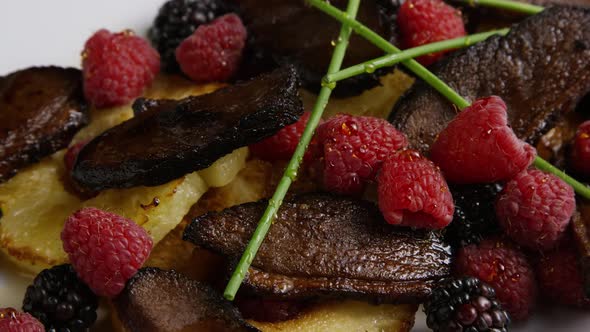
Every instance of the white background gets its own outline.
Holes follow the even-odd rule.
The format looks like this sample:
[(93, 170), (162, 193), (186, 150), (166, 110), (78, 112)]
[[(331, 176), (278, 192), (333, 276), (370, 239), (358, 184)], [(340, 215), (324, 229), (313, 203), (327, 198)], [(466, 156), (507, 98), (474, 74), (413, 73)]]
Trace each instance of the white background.
[[(163, 0), (16, 0), (0, 0), (0, 76), (29, 66), (43, 65), (79, 66), (81, 50), (86, 39), (96, 30), (104, 28), (114, 31), (132, 28), (139, 34), (145, 34)], [(556, 311), (552, 309), (542, 309), (530, 323), (510, 329), (511, 331), (532, 332), (559, 331), (590, 331), (590, 312)], [(22, 292), (22, 285), (13, 284), (13, 279), (8, 271), (0, 265), (0, 307), (9, 305), (18, 306), (17, 300), (10, 300), (7, 294), (12, 290)], [(428, 331), (424, 326), (423, 315), (418, 315), (415, 331)]]

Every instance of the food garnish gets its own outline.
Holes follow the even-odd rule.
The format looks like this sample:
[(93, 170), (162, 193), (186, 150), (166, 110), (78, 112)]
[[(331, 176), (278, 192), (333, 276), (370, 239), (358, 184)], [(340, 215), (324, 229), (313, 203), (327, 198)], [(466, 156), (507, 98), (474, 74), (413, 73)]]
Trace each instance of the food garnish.
[(194, 33), (183, 41), (176, 50), (176, 59), (182, 70), (182, 72), (197, 82), (203, 82), (226, 81), (234, 76), (242, 59), (242, 55), (245, 45), (247, 36), (247, 32), (240, 18), (235, 14), (231, 13), (220, 17), (210, 23), (201, 25), (196, 29)]
[[(333, 89), (336, 84), (322, 86), (309, 120), (293, 156), (289, 162), (273, 196), (269, 201), (268, 207), (260, 220), (259, 225), (253, 235), (252, 240), (248, 244), (224, 292), (224, 297), (230, 300), (233, 300), (246, 274), (248, 269), (266, 234), (291, 184), (297, 176), (297, 172), (302, 161), (306, 150), (312, 138), (314, 132), (320, 121), (322, 115)], [(333, 53), (328, 70), (328, 74), (333, 73), (339, 70), (342, 64), (348, 45), (348, 40), (352, 33), (352, 29), (346, 25), (342, 25)], [(345, 16), (355, 18), (360, 4), (360, 0), (350, 0), (347, 9)]]
[(391, 224), (415, 228), (434, 229), (441, 229), (447, 226), (452, 221), (454, 212), (454, 202), (447, 183), (440, 170), (434, 163), (423, 156), (419, 152), (409, 149), (405, 149), (397, 152), (393, 152), (385, 161), (378, 177), (378, 198), (379, 208), (386, 221)]
[(33, 284), (28, 287), (23, 302), (23, 310), (38, 319), (45, 327), (48, 332), (55, 331), (81, 332), (92, 326), (97, 318), (98, 298), (89, 288), (86, 284), (79, 279), (71, 265), (66, 264), (55, 266), (49, 269), (44, 270), (35, 277)]
[(13, 308), (0, 308), (0, 329), (4, 332), (20, 332), (24, 331), (31, 332), (45, 332), (44, 326), (39, 321), (29, 314), (20, 312)]
[(506, 105), (499, 96), (491, 96), (474, 101), (470, 106), (462, 110), (437, 136), (430, 149), (430, 156), (432, 160), (443, 172), (446, 180), (452, 183), (465, 184), (490, 183), (509, 180), (529, 167), (536, 155), (535, 149), (530, 145), (519, 139), (508, 124)]
[[(466, 32), (462, 16), (460, 11), (440, 0), (406, 0), (399, 8), (397, 15), (397, 24), (401, 32), (401, 44), (404, 49), (428, 44), (439, 41), (465, 36)], [(425, 55), (415, 58), (420, 63), (425, 66), (428, 66), (442, 58), (444, 54), (454, 50), (450, 48), (442, 51)]]
[(80, 209), (68, 217), (61, 234), (64, 250), (68, 255), (69, 260), (79, 276), (92, 290), (97, 295), (112, 298), (120, 293), (128, 279), (132, 277), (148, 258), (153, 246), (152, 238), (144, 229), (133, 221), (119, 215), (91, 207)]
[(102, 108), (123, 105), (140, 96), (143, 92), (154, 80), (160, 69), (160, 56), (145, 39), (137, 36), (130, 30), (117, 33), (112, 33), (107, 30), (103, 29), (98, 31), (86, 41), (82, 55), (82, 68), (84, 80), (84, 93), (88, 101), (98, 108)]
[(431, 295), (424, 305), (427, 316), (426, 323), (434, 332), (456, 331), (483, 332), (493, 331), (498, 332), (507, 332), (510, 321), (508, 314), (497, 301), (494, 289), (489, 285), (476, 278), (466, 277), (455, 279), (447, 279), (441, 282), (438, 287), (434, 289)]
[(565, 235), (576, 206), (575, 195), (572, 188), (556, 176), (534, 169), (530, 169), (519, 174), (506, 183), (496, 202), (496, 216), (505, 233), (517, 243), (526, 248), (543, 252), (552, 249), (562, 240)]
[(222, 0), (168, 0), (160, 8), (148, 33), (149, 39), (159, 52), (161, 59), (162, 69), (168, 73), (180, 72), (180, 68), (176, 60), (176, 50), (182, 41), (191, 35), (200, 26), (208, 23), (220, 16), (230, 12), (229, 6)]
[(488, 238), (479, 243), (466, 246), (458, 250), (453, 261), (453, 275), (457, 277), (471, 276), (477, 278), (493, 287), (496, 292), (497, 299), (508, 312), (512, 320), (519, 321), (526, 320), (534, 308), (537, 295), (537, 285), (533, 268), (525, 253), (510, 241), (498, 238)]
[(388, 155), (407, 146), (406, 136), (384, 119), (365, 116), (353, 116), (345, 114), (340, 114), (327, 120), (317, 128), (315, 143), (311, 152), (314, 159), (322, 160), (323, 168), (323, 186), (327, 191), (336, 193), (360, 196), (365, 190), (368, 184), (376, 181), (377, 174)]

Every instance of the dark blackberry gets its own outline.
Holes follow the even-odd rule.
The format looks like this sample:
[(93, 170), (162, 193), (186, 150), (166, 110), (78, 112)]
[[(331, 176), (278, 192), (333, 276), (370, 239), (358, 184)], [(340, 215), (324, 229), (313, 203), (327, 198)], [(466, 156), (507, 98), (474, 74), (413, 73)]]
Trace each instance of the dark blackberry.
[(473, 243), (477, 244), (484, 238), (499, 233), (501, 230), (496, 218), (494, 206), (497, 194), (502, 190), (501, 184), (486, 184), (484, 185), (456, 185), (450, 187), (453, 197), (455, 205), (455, 211), (453, 220), (449, 226), (445, 229), (446, 238), (453, 247), (461, 247)]
[(86, 285), (77, 277), (76, 273), (71, 265), (65, 264), (46, 269), (39, 273), (34, 280), (33, 284), (28, 287), (23, 303), (23, 311), (27, 312), (42, 322), (48, 332), (68, 332), (85, 331), (97, 320), (98, 299)]
[(216, 18), (231, 11), (229, 6), (222, 0), (169, 0), (160, 9), (148, 34), (150, 40), (160, 53), (162, 68), (168, 72), (179, 72), (180, 69), (175, 57), (175, 51), (181, 42), (193, 33), (201, 24), (205, 24), (210, 22)]
[(510, 322), (508, 314), (496, 300), (495, 292), (493, 288), (476, 278), (468, 277), (469, 278), (443, 280), (434, 290), (424, 306), (424, 310), (427, 316), (427, 325), (435, 332), (459, 331), (468, 332), (481, 332), (485, 331), (500, 332), (505, 332)]

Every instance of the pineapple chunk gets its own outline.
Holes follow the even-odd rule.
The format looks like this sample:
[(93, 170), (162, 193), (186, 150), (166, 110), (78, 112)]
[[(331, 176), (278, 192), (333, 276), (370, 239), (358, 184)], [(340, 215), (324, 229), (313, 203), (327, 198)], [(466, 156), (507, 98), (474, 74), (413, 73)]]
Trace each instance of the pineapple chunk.
[(0, 185), (0, 205), (3, 215), (0, 221), (0, 246), (3, 252), (19, 266), (26, 267), (28, 271), (38, 271), (49, 266), (65, 262), (67, 258), (60, 239), (60, 234), (65, 218), (80, 207), (80, 199), (65, 190), (60, 179), (64, 175), (63, 156), (64, 152), (60, 151), (38, 163), (20, 172), (8, 181)]
[(198, 172), (210, 187), (222, 187), (230, 183), (235, 178), (239, 171), (245, 167), (249, 153), (249, 149), (247, 147), (243, 147), (233, 151), (233, 152), (220, 158), (209, 167)]
[(293, 319), (275, 323), (250, 321), (248, 322), (263, 332), (291, 331), (308, 332), (380, 332), (405, 332), (410, 331), (414, 323), (414, 317), (417, 309), (415, 305), (394, 305), (388, 304), (376, 305), (355, 301), (345, 301), (343, 302), (333, 302), (321, 303), (316, 305), (308, 311)]
[(95, 207), (121, 215), (134, 221), (148, 231), (155, 244), (162, 240), (164, 236), (176, 227), (190, 208), (207, 191), (208, 186), (198, 174), (194, 172), (181, 178), (156, 187), (137, 187), (126, 189), (112, 189), (101, 192), (98, 196), (83, 203), (82, 207)]
[[(381, 77), (381, 86), (365, 91), (358, 96), (343, 98), (332, 98), (327, 105), (324, 117), (330, 117), (340, 113), (346, 113), (361, 116), (373, 116), (383, 118), (387, 118), (392, 110), (397, 100), (412, 86), (414, 79), (406, 74), (399, 70), (396, 70), (392, 73)], [(305, 109), (310, 111), (315, 103), (316, 96), (308, 91), (302, 89), (301, 94)]]

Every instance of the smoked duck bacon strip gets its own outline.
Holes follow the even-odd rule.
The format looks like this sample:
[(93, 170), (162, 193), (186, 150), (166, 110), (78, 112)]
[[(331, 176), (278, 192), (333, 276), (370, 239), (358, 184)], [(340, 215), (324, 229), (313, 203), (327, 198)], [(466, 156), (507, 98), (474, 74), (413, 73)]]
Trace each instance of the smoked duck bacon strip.
[[(469, 101), (483, 96), (498, 95), (507, 103), (509, 120), (517, 136), (533, 144), (541, 135), (550, 129), (552, 124), (564, 114), (573, 110), (577, 102), (590, 92), (590, 9), (552, 7), (526, 19), (513, 27), (506, 37), (492, 37), (480, 43), (458, 52), (433, 67), (432, 72)], [(391, 122), (400, 130), (406, 134), (412, 147), (426, 153), (437, 135), (454, 117), (458, 111), (447, 99), (425, 83), (420, 82), (397, 104), (390, 118)]]
[[(305, 298), (319, 296), (341, 296), (395, 303), (417, 303), (425, 299), (436, 281), (449, 275), (451, 258), (450, 247), (443, 242), (439, 233), (420, 232), (397, 228), (387, 224), (378, 210), (372, 203), (328, 194), (305, 194), (282, 204), (275, 221), (254, 260), (244, 281), (244, 285), (258, 294), (292, 298)], [(233, 207), (220, 212), (211, 212), (195, 219), (184, 232), (184, 239), (232, 259), (239, 258), (252, 234), (267, 203), (262, 201)]]
[[(255, 67), (261, 63), (291, 63), (295, 65), (305, 87), (316, 92), (320, 90), (321, 80), (328, 66), (341, 25), (324, 14), (312, 8), (302, 0), (232, 0), (249, 30), (248, 54), (246, 59), (248, 67)], [(400, 3), (396, 0), (362, 0), (356, 18), (390, 41), (397, 44), (399, 39), (395, 17)], [(386, 69), (373, 73), (369, 73), (340, 82), (333, 92), (338, 96), (348, 96), (357, 95), (366, 90), (380, 85), (379, 76), (391, 71)], [(383, 52), (361, 37), (352, 35), (344, 63), (345, 67), (380, 56)], [(332, 5), (345, 10), (348, 0), (331, 0)], [(262, 61), (257, 58), (264, 57), (268, 61)], [(253, 58), (252, 64), (248, 63), (249, 58)]]
[(113, 302), (119, 321), (128, 332), (208, 331), (253, 332), (258, 330), (245, 322), (237, 309), (209, 286), (188, 278), (173, 271), (166, 271), (155, 268), (144, 268), (139, 271), (127, 284), (123, 291)]
[(13, 176), (22, 168), (67, 146), (76, 132), (88, 122), (87, 107), (84, 99), (82, 87), (82, 76), (79, 69), (55, 67), (33, 67), (21, 70), (0, 78), (0, 184)]
[(298, 92), (298, 78), (293, 67), (283, 67), (270, 73), (264, 74), (254, 79), (218, 90), (209, 94), (178, 100), (155, 100), (139, 99), (134, 103), (135, 117), (106, 131), (86, 145), (81, 151), (73, 170), (73, 177), (80, 186), (94, 191), (109, 188), (123, 188), (143, 185), (152, 186), (163, 184), (191, 172), (206, 168), (218, 159), (238, 148), (252, 144), (272, 135), (282, 128), (297, 121), (303, 113), (303, 107)]

